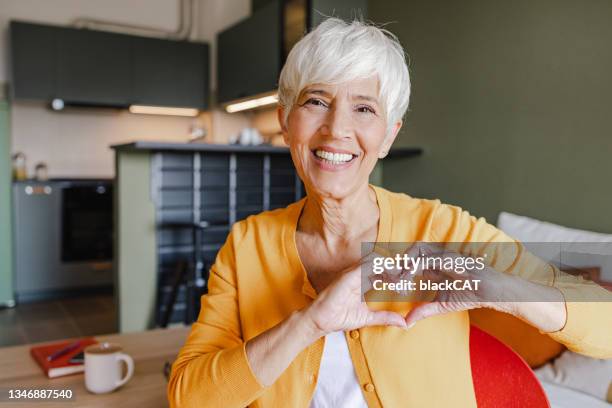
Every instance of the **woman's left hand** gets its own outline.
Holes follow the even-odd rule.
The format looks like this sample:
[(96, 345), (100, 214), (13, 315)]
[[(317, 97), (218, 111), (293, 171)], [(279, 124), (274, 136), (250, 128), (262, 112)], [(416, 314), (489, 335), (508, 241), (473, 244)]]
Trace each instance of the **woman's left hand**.
[[(446, 286), (452, 285), (452, 289), (438, 289), (431, 301), (420, 304), (409, 312), (406, 318), (407, 327), (411, 327), (419, 321), (428, 317), (453, 312), (463, 311), (478, 308), (489, 308), (514, 315), (532, 325), (545, 332), (553, 332), (559, 330), (564, 326), (566, 319), (565, 301), (561, 292), (556, 288), (539, 284), (508, 274), (500, 272), (486, 264), (482, 269), (474, 268), (460, 273), (454, 270), (440, 269), (423, 269), (414, 272), (423, 280)], [(452, 258), (467, 257), (450, 251), (445, 251), (436, 253), (427, 247), (425, 255), (432, 257)], [(424, 247), (420, 246), (410, 251), (419, 251), (422, 255)]]

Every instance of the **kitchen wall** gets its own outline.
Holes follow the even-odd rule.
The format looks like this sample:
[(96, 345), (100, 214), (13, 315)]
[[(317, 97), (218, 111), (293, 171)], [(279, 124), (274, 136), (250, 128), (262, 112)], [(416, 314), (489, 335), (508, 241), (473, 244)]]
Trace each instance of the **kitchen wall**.
[(612, 93), (612, 23), (612, 2), (603, 0), (578, 1), (570, 0), (461, 0), (378, 0), (369, 2), (370, 19), (379, 23), (392, 22), (386, 27), (398, 35), (410, 58), (410, 69), (413, 83), (411, 107), (396, 145), (425, 147), (425, 154), (419, 158), (386, 163), (384, 167), (384, 185), (391, 189), (422, 197), (436, 198), (459, 205), (495, 223), (499, 212), (505, 210), (574, 227), (610, 233), (612, 229), (610, 176), (612, 172), (612, 129), (610, 97)]
[[(139, 139), (147, 140), (184, 141), (188, 139), (189, 130), (194, 118), (135, 115), (122, 111), (95, 109), (69, 109), (63, 112), (52, 112), (41, 102), (12, 102), (11, 117), (12, 152), (21, 151), (27, 155), (29, 169), (31, 174), (36, 162), (43, 161), (48, 164), (50, 177), (112, 177), (114, 173), (113, 154), (108, 145)], [(9, 82), (8, 41), (8, 20), (15, 19), (46, 23), (67, 25), (79, 17), (95, 18), (174, 31), (178, 25), (178, 0), (110, 0), (98, 1), (64, 0), (43, 1), (35, 0), (0, 0), (0, 84)], [(216, 88), (215, 56), (216, 52), (214, 41), (218, 31), (249, 15), (250, 0), (196, 0), (196, 14), (191, 39), (205, 41), (211, 43), (211, 87)], [(249, 123), (249, 117), (241, 114), (229, 115), (217, 110), (200, 119), (212, 122), (212, 134), (217, 141), (224, 141)]]

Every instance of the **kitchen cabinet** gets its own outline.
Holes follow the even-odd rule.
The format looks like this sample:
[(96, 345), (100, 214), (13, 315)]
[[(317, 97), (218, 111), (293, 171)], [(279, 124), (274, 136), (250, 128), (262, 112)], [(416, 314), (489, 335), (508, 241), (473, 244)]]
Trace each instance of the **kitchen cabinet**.
[(132, 104), (199, 108), (206, 109), (208, 105), (209, 44), (141, 37), (93, 30), (35, 24), (13, 21), (10, 25), (12, 66), (12, 97), (18, 100), (26, 99), (49, 101), (54, 98), (63, 99), (66, 104), (98, 106), (127, 107)]
[(258, 10), (250, 17), (222, 32), (217, 36), (218, 52), (218, 87), (217, 100), (222, 103), (270, 91), (275, 87), (281, 64), (281, 2), (277, 0), (270, 2)]
[(208, 59), (209, 49), (208, 44), (184, 42), (150, 38), (134, 38), (132, 42), (133, 58), (132, 72), (133, 76), (132, 86), (133, 98), (132, 103), (144, 105), (154, 105), (207, 108), (208, 104), (208, 85), (209, 74)]
[(13, 95), (23, 99), (44, 100), (49, 100), (56, 96), (57, 56), (57, 38), (58, 30), (54, 27), (30, 24), (23, 24), (12, 22), (10, 26), (10, 36), (12, 56), (12, 81), (11, 86)]
[(57, 97), (71, 103), (108, 105), (113, 106), (125, 106), (129, 105), (131, 95), (130, 84), (130, 37), (123, 35), (98, 31), (60, 28), (57, 38)]
[(253, 2), (253, 11), (252, 15), (218, 34), (217, 39), (218, 48), (217, 53), (218, 90), (217, 99), (221, 104), (273, 91), (277, 88), (277, 81), (286, 57), (293, 46), (305, 32), (319, 24), (327, 16), (333, 16), (349, 20), (358, 17), (367, 17), (367, 0), (262, 0)]
[(112, 180), (98, 180), (56, 179), (43, 182), (33, 180), (14, 182), (12, 186), (13, 213), (14, 271), (15, 284), (14, 289), (17, 301), (31, 301), (85, 288), (106, 288), (113, 284), (112, 257)]

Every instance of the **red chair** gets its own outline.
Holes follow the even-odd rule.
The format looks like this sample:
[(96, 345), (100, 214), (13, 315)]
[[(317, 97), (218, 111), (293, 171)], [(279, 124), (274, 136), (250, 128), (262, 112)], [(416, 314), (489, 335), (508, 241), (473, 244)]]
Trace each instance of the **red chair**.
[(470, 338), (470, 357), (473, 381), (478, 408), (551, 408), (546, 395), (538, 379), (525, 361), (509, 347), (491, 335), (471, 325)]

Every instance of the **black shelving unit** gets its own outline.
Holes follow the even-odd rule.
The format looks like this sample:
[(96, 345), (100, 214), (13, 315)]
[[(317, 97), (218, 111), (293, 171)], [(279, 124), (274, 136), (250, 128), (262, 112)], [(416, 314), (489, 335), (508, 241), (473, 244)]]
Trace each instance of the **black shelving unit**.
[[(178, 151), (166, 150), (153, 153), (151, 167), (153, 200), (156, 211), (158, 267), (158, 305), (156, 318), (159, 322), (165, 311), (168, 298), (171, 294), (177, 266), (181, 261), (190, 263), (192, 272), (196, 266), (202, 271), (205, 279), (218, 251), (225, 241), (232, 224), (249, 216), (267, 210), (284, 207), (303, 197), (303, 188), (287, 149), (267, 151), (254, 151), (250, 148), (242, 151)], [(185, 321), (185, 308), (189, 303), (185, 284), (180, 284), (170, 323)], [(195, 244), (199, 246), (202, 265), (194, 265)], [(207, 225), (200, 229), (199, 236), (194, 233), (193, 225)]]

